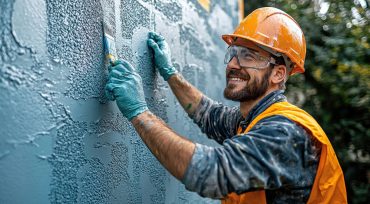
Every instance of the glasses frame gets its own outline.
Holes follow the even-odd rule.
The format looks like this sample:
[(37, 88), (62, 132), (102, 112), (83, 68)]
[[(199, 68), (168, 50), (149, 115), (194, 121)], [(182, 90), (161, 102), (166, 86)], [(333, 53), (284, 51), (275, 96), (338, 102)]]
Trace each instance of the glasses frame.
[[(270, 64), (277, 65), (274, 58), (272, 56), (268, 57), (263, 56), (261, 55), (257, 52), (249, 48), (242, 46), (234, 45), (230, 45), (227, 49), (227, 53), (225, 54), (224, 63), (226, 64), (230, 63), (231, 60), (235, 57), (236, 57), (238, 65), (242, 68), (247, 69), (254, 69), (259, 70), (267, 68)], [(229, 50), (234, 47), (236, 47), (240, 49), (240, 48), (245, 49), (252, 53), (253, 53), (259, 57), (259, 58), (264, 60), (266, 61), (266, 65), (262, 67), (254, 67), (242, 66), (240, 63), (239, 59), (238, 52), (232, 56), (231, 55), (229, 60), (226, 59), (226, 57), (230, 51)]]

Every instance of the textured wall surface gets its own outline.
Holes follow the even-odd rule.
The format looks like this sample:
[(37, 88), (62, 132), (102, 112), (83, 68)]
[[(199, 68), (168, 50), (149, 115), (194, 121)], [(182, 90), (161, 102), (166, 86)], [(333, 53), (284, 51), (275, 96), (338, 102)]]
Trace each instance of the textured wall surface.
[(222, 93), (224, 86), (224, 72), (223, 57), (226, 46), (220, 38), (221, 34), (231, 32), (238, 23), (238, 1), (154, 0), (95, 0), (89, 1), (31, 0), (0, 0), (0, 175), (0, 203), (207, 203), (211, 201), (200, 197), (195, 193), (189, 192), (161, 166), (143, 143), (128, 121), (121, 115), (115, 103), (107, 101), (104, 96), (104, 87), (107, 77), (107, 72), (104, 66), (102, 42), (102, 19), (113, 24), (119, 57), (128, 60), (136, 67), (143, 79), (145, 94), (150, 110), (164, 120), (177, 132), (195, 141), (206, 144), (216, 145), (205, 137), (186, 115), (164, 81), (152, 67), (152, 52), (147, 48), (146, 41), (148, 31), (154, 30), (164, 35), (170, 45), (175, 66), (189, 81), (213, 99), (223, 101)]

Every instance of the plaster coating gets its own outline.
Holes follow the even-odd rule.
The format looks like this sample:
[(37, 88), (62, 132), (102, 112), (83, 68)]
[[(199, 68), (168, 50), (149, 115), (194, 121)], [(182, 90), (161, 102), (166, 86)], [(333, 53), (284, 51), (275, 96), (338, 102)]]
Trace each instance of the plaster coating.
[(128, 121), (122, 116), (114, 102), (107, 101), (104, 95), (104, 88), (107, 78), (107, 72), (104, 62), (102, 42), (102, 20), (107, 21), (112, 27), (116, 41), (118, 57), (128, 60), (138, 71), (142, 78), (146, 100), (151, 111), (163, 119), (178, 133), (200, 143), (212, 145), (217, 145), (206, 138), (187, 116), (171, 92), (167, 84), (152, 67), (153, 52), (147, 48), (146, 41), (148, 31), (153, 30), (164, 35), (171, 49), (174, 66), (193, 84), (211, 98), (223, 101), (222, 92), (225, 84), (223, 58), (226, 47), (219, 34), (231, 32), (238, 22), (238, 3), (224, 0), (210, 2), (210, 10), (206, 10), (197, 0), (103, 0), (83, 1), (33, 0), (0, 0), (0, 119), (0, 173), (1, 177), (0, 194), (0, 203), (216, 203), (220, 202), (202, 198), (195, 193), (186, 191), (183, 185), (168, 173), (149, 151)]

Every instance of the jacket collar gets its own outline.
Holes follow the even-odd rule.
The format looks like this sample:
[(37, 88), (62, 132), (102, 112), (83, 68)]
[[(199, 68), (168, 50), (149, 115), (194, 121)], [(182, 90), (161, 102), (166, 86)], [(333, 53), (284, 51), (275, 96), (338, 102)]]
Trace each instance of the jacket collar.
[(279, 90), (272, 92), (259, 101), (251, 110), (248, 114), (247, 116), (241, 123), (246, 125), (250, 123), (251, 121), (265, 110), (274, 103), (279, 102), (287, 101), (286, 97), (282, 94), (284, 94), (284, 90)]

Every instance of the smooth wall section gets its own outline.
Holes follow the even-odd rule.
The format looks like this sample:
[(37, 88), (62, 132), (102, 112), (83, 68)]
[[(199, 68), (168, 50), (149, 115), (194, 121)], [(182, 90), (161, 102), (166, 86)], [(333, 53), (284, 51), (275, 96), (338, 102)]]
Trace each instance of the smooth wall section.
[(194, 141), (205, 144), (214, 145), (187, 116), (165, 82), (153, 67), (153, 54), (146, 44), (148, 32), (153, 30), (162, 34), (166, 39), (172, 51), (172, 60), (176, 68), (194, 85), (210, 97), (219, 101), (224, 101), (222, 93), (225, 85), (225, 67), (223, 60), (226, 46), (221, 38), (221, 34), (232, 32), (239, 20), (238, 1), (188, 0), (177, 1), (169, 0), (95, 0), (89, 1), (31, 0), (0, 0), (0, 203), (201, 203), (220, 202), (203, 198), (192, 192), (188, 192), (185, 187), (165, 170), (149, 151), (131, 125), (120, 113), (115, 103), (107, 100), (104, 95), (104, 87), (107, 80), (107, 68), (104, 63), (102, 39), (102, 20), (112, 25), (119, 57), (132, 63), (142, 77), (146, 100), (151, 111), (163, 119), (178, 133)]

